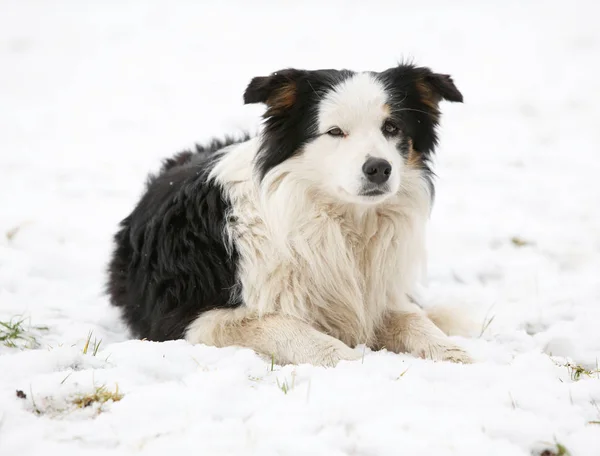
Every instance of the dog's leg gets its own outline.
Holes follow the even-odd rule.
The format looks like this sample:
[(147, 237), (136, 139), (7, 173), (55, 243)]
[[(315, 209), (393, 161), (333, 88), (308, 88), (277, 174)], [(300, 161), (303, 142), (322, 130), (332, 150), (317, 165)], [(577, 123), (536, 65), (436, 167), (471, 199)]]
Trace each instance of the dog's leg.
[(279, 364), (301, 364), (305, 363), (323, 366), (334, 366), (341, 360), (353, 360), (358, 359), (362, 356), (339, 340), (318, 331), (309, 325), (293, 318), (275, 314), (267, 315), (259, 318), (247, 315), (244, 307), (231, 310), (227, 309), (212, 310), (203, 314), (190, 325), (186, 332), (186, 340), (192, 343), (202, 343), (219, 347), (232, 346), (240, 346), (250, 348), (262, 354), (274, 358)]
[(384, 348), (397, 353), (406, 352), (419, 357), (435, 360), (468, 363), (472, 362), (470, 357), (464, 350), (454, 343), (431, 321), (424, 312), (417, 310), (412, 311), (391, 311), (386, 314), (376, 333), (376, 341), (375, 348), (380, 349)]

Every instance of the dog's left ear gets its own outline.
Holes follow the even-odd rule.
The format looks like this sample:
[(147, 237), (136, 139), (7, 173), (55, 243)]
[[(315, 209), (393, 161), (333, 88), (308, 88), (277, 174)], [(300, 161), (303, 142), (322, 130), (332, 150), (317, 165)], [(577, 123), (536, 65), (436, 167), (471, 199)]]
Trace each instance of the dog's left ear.
[(417, 87), (424, 100), (437, 105), (441, 99), (453, 102), (463, 102), (463, 96), (456, 86), (451, 76), (446, 74), (442, 74), (434, 73), (426, 67), (422, 71), (422, 77), (417, 80)]
[(463, 102), (463, 96), (456, 86), (451, 76), (446, 74), (439, 74), (430, 72), (430, 74), (425, 76), (424, 82), (430, 86), (434, 93), (435, 93), (442, 99), (453, 102)]
[(298, 88), (297, 83), (304, 73), (302, 70), (290, 69), (285, 69), (264, 77), (254, 77), (246, 88), (244, 95), (244, 103), (264, 103), (269, 107), (271, 112), (281, 111), (290, 108), (296, 101)]

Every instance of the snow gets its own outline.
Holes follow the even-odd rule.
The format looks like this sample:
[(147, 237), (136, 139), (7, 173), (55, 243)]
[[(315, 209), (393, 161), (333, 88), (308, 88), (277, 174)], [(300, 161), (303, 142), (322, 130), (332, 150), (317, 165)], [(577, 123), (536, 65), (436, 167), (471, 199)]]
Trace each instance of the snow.
[[(110, 2), (6, 0), (0, 8), (0, 322), (23, 315), (38, 348), (0, 346), (0, 452), (1, 456), (52, 454), (70, 455), (181, 454), (224, 455), (530, 455), (562, 445), (574, 456), (600, 455), (600, 375), (573, 376), (565, 362), (595, 370), (600, 351), (600, 128), (600, 38), (597, 2), (476, 1), (312, 2)], [(258, 127), (260, 107), (242, 105), (241, 95), (250, 78), (290, 66), (316, 68), (386, 69), (404, 56), (453, 76), (466, 99), (463, 105), (445, 104), (438, 160), (437, 198), (429, 230), (429, 283), (423, 294), (428, 305), (452, 305), (476, 322), (474, 338), (457, 338), (478, 360), (473, 366), (437, 363), (384, 352), (365, 351), (363, 359), (328, 369), (305, 366), (275, 366), (248, 350), (131, 340), (103, 294), (104, 272), (116, 226), (139, 198), (147, 171), (156, 170), (161, 159), (199, 140)], [(72, 401), (101, 387), (124, 394), (122, 400), (78, 409)], [(91, 330), (91, 347), (82, 351)], [(94, 356), (94, 339), (102, 341)]]

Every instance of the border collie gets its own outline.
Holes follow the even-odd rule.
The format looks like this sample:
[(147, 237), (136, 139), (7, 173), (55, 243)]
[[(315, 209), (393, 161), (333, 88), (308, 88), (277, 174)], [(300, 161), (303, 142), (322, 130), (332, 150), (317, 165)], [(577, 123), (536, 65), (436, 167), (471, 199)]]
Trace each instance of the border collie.
[(436, 143), (440, 100), (462, 102), (463, 98), (450, 76), (407, 63), (381, 72), (287, 69), (252, 79), (244, 94), (244, 103), (265, 103), (264, 122), (259, 136), (216, 142), (167, 158), (158, 174), (149, 178), (146, 191), (132, 213), (122, 221), (115, 239), (116, 246), (109, 266), (108, 291), (112, 304), (120, 308), (126, 323), (136, 337), (159, 341), (184, 338), (194, 344), (248, 347), (281, 363), (328, 365), (362, 356), (353, 348), (362, 343), (375, 350), (384, 349), (436, 360), (470, 362), (470, 356), (447, 336), (451, 320), (431, 316), (411, 299), (425, 266), (425, 225), (430, 213), (434, 192), (430, 162)]

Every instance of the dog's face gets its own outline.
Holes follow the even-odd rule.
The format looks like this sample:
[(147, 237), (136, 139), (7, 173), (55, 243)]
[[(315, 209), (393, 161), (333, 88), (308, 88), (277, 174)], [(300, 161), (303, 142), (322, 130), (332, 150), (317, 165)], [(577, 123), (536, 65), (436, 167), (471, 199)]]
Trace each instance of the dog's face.
[(407, 172), (421, 171), (424, 178), (430, 179), (429, 162), (437, 141), (435, 129), (439, 120), (438, 104), (442, 99), (461, 102), (462, 96), (449, 76), (436, 74), (427, 69), (404, 64), (381, 73), (328, 70), (309, 71), (292, 69), (283, 70), (266, 77), (253, 78), (243, 97), (246, 103), (266, 103), (265, 126), (256, 165), (261, 178), (282, 165), (286, 173), (339, 200), (352, 203), (376, 204), (399, 192)]

